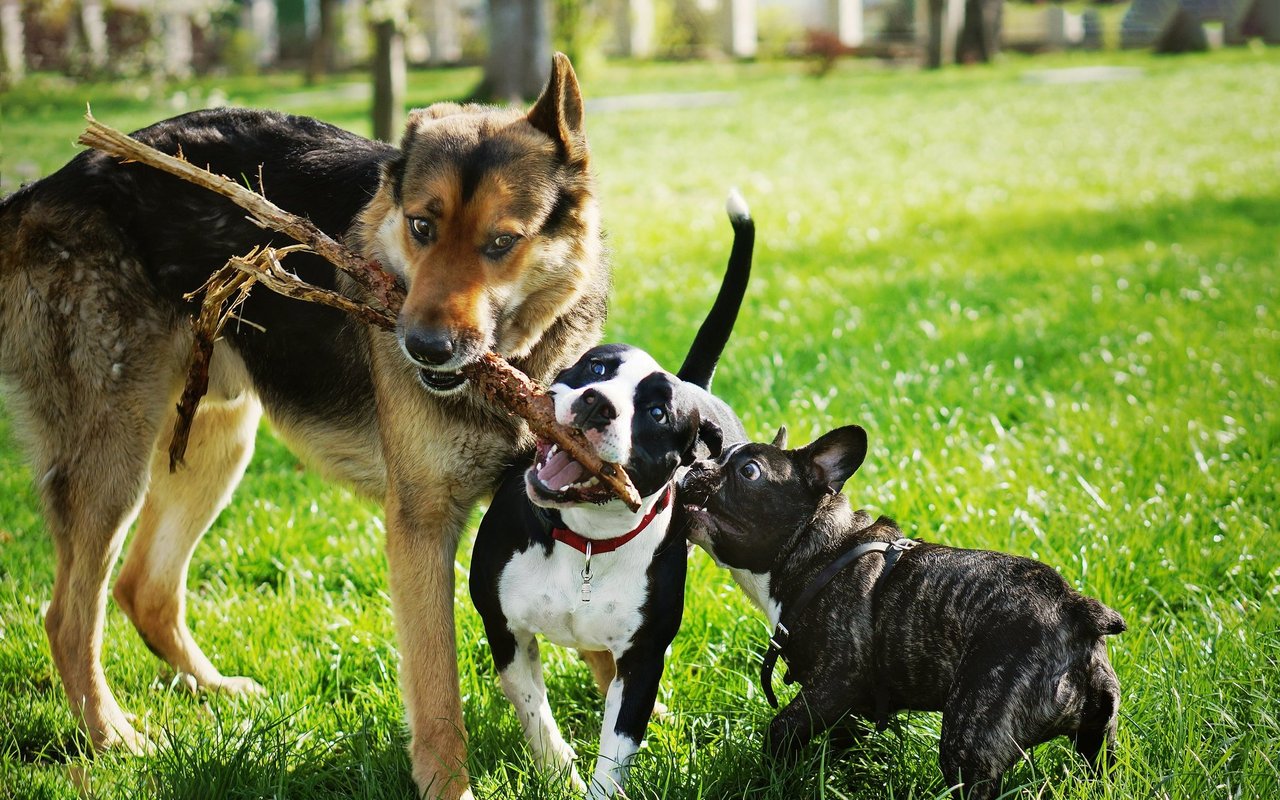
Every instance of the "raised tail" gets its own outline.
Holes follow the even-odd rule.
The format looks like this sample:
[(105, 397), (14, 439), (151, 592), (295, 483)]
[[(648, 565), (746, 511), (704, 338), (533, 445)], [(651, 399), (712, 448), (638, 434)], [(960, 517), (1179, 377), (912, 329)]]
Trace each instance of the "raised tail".
[(730, 337), (749, 280), (754, 248), (755, 228), (748, 206), (736, 188), (730, 192), (725, 206), (735, 235), (722, 285), (708, 315), (702, 324), (677, 375), (680, 379), (709, 390), (718, 361)]

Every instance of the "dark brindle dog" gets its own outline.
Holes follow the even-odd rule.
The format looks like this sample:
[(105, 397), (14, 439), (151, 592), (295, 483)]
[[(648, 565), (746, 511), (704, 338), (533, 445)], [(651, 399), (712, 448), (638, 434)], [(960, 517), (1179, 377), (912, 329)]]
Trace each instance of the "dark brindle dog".
[(1002, 775), (1028, 748), (1061, 735), (1071, 736), (1079, 753), (1094, 763), (1111, 755), (1120, 692), (1102, 637), (1124, 631), (1122, 617), (1098, 601), (1074, 591), (1052, 568), (1033, 560), (990, 551), (966, 550), (905, 540), (894, 522), (853, 510), (839, 489), (864, 461), (867, 439), (861, 427), (849, 426), (832, 431), (802, 449), (785, 451), (785, 431), (770, 445), (750, 443), (726, 449), (718, 461), (696, 461), (683, 480), (680, 492), (692, 519), (691, 538), (730, 571), (749, 596), (766, 612), (775, 631), (762, 676), (770, 700), (772, 663), (781, 654), (802, 689), (771, 723), (765, 744), (772, 755), (781, 755), (838, 723), (842, 736), (855, 730), (848, 713), (883, 723), (891, 712), (903, 709), (943, 712), (939, 760), (947, 783), (972, 800), (996, 797)]
[[(527, 430), (475, 396), (456, 370), (490, 349), (505, 355), (536, 379), (548, 380), (599, 339), (610, 280), (602, 249), (578, 84), (566, 58), (557, 55), (547, 90), (530, 111), (441, 104), (411, 114), (400, 148), (374, 143), (315, 120), (259, 111), (222, 109), (192, 113), (143, 129), (136, 138), (221, 174), (262, 184), (269, 199), (351, 242), (402, 280), (407, 290), (398, 336), (369, 330), (333, 310), (256, 291), (214, 352), (209, 393), (194, 424), (185, 466), (170, 474), (165, 453), (188, 358), (192, 304), (181, 299), (231, 256), (285, 237), (260, 230), (227, 200), (144, 166), (89, 152), (0, 203), (0, 378), (28, 449), (56, 549), (57, 571), (45, 628), (66, 691), (95, 747), (148, 748), (117, 702), (102, 671), (101, 652), (108, 578), (131, 522), (139, 523), (113, 595), (152, 650), (204, 688), (233, 692), (262, 691), (252, 679), (223, 676), (194, 641), (184, 620), (185, 580), (192, 551), (242, 476), (264, 408), (281, 436), (321, 471), (385, 502), (390, 589), (402, 657), (414, 776), (421, 789), (451, 797), (468, 793), (453, 626), (453, 555), (466, 514), (493, 488), (504, 464), (534, 443)], [(296, 253), (288, 264), (312, 283), (352, 290), (320, 259)]]

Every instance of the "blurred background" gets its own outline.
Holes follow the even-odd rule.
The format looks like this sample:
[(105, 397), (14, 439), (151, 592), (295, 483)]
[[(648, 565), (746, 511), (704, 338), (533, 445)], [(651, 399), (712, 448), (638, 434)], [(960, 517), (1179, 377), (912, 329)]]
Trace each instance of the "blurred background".
[[(588, 134), (615, 278), (607, 338), (643, 346), (661, 363), (679, 363), (714, 296), (731, 240), (722, 200), (733, 184), (748, 198), (759, 229), (751, 286), (714, 385), (759, 440), (786, 423), (796, 445), (850, 421), (870, 431), (871, 453), (846, 491), (856, 504), (898, 519), (909, 536), (1038, 557), (1124, 615), (1131, 629), (1109, 643), (1125, 692), (1118, 764), (1108, 782), (1092, 780), (1064, 741), (1042, 747), (1008, 776), (1006, 796), (1029, 800), (1280, 797), (1280, 275), (1280, 0), (1156, 0), (1066, 4), (957, 0), (0, 0), (0, 196), (74, 159), (87, 103), (102, 122), (129, 131), (193, 109), (241, 104), (311, 115), (364, 135), (398, 138), (405, 109), (444, 100), (520, 101), (539, 92), (554, 48), (571, 55), (586, 97)], [(192, 629), (223, 672), (258, 677), (271, 692), (265, 699), (192, 698), (109, 603), (105, 668), (122, 703), (169, 743), (154, 758), (88, 757), (49, 656), (43, 621), (55, 560), (13, 421), (0, 400), (0, 799), (295, 797), (319, 800), (412, 796), (386, 582), (381, 507), (319, 477), (264, 431), (241, 488), (195, 552), (189, 580)], [(758, 757), (771, 712), (755, 687), (766, 627), (722, 570), (694, 554), (684, 619), (662, 686), (673, 719), (653, 727), (635, 771), (633, 796), (662, 800), (941, 797), (936, 716), (917, 715), (848, 753), (822, 747), (791, 769), (764, 768)], [(483, 629), (465, 593), (471, 534), (457, 556), (459, 661), (477, 798), (570, 798), (566, 785), (532, 770), (519, 725), (497, 685)], [(590, 676), (571, 652), (544, 649), (555, 714), (580, 754), (593, 758), (601, 705)]]
[(564, 50), (582, 73), (609, 59), (662, 60), (805, 59), (816, 77), (829, 72), (840, 59), (855, 58), (931, 68), (991, 61), (1001, 50), (1033, 53), (1070, 50), (1141, 49), (1172, 53), (1280, 42), (1280, 0), (1148, 0), (1058, 4), (989, 0), (371, 0), (0, 0), (0, 88), (16, 86), (37, 72), (81, 80), (161, 81), (206, 76), (244, 76), (263, 72), (298, 71), (313, 85), (332, 74), (371, 73), (374, 135), (392, 138), (403, 103), (407, 68), (481, 66), (483, 76), (466, 91), (471, 99), (507, 101), (532, 98), (545, 81), (551, 50)]

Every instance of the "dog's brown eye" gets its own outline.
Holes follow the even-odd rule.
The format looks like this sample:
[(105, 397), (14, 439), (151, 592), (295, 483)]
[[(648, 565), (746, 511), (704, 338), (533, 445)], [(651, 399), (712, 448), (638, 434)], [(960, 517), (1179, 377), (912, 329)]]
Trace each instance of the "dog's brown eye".
[(486, 253), (491, 256), (496, 256), (504, 254), (512, 248), (518, 239), (517, 235), (505, 234), (494, 238), (486, 248)]
[(423, 242), (427, 242), (432, 241), (435, 237), (435, 228), (431, 221), (423, 218), (409, 218), (409, 224), (411, 231), (416, 238)]
[(747, 481), (756, 481), (761, 475), (760, 467), (756, 461), (749, 461), (739, 468), (739, 472)]
[(649, 414), (654, 421), (661, 423), (666, 419), (667, 415), (664, 409), (659, 406), (655, 406), (649, 409)]

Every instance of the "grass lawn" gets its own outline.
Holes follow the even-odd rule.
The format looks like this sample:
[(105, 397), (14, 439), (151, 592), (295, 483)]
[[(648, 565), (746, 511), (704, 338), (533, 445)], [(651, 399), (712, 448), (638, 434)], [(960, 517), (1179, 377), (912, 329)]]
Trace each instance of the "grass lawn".
[[(1094, 781), (1063, 741), (1042, 746), (1005, 779), (1011, 796), (1031, 798), (1274, 798), (1280, 795), (1280, 196), (1280, 49), (1162, 58), (1137, 53), (1004, 59), (999, 66), (924, 74), (846, 62), (817, 82), (798, 64), (613, 66), (582, 77), (590, 99), (675, 91), (712, 92), (700, 108), (616, 104), (587, 112), (616, 275), (609, 334), (677, 364), (713, 296), (731, 237), (720, 206), (729, 185), (741, 187), (759, 224), (756, 274), (716, 386), (759, 438), (786, 422), (797, 444), (841, 423), (861, 423), (872, 438), (867, 462), (845, 489), (858, 505), (896, 517), (911, 536), (1038, 557), (1126, 616), (1130, 630), (1109, 643), (1124, 691), (1116, 765), (1108, 781)], [(29, 475), (0, 412), (0, 796), (72, 798), (80, 787), (103, 797), (407, 797), (412, 793), (377, 507), (311, 475), (266, 432), (239, 492), (197, 550), (188, 585), (194, 634), (225, 673), (255, 676), (271, 695), (246, 702), (185, 694), (113, 605), (109, 608), (105, 671), (123, 705), (172, 744), (150, 758), (87, 757), (50, 659), (41, 621), (54, 563)], [(817, 745), (795, 769), (767, 767), (758, 753), (771, 712), (755, 684), (765, 625), (731, 581), (700, 553), (694, 554), (684, 622), (661, 688), (674, 719), (653, 726), (632, 776), (634, 798), (932, 798), (946, 795), (936, 760), (938, 715), (913, 714), (843, 756)], [(71, 86), (43, 78), (0, 98), (0, 174), (9, 189), (68, 160), (86, 100), (106, 123), (136, 127), (217, 97), (315, 114), (368, 133), (360, 84), (305, 90), (293, 76), (167, 88)], [(464, 590), (470, 539), (459, 552), (458, 622), (462, 684), (477, 795), (496, 798), (568, 797), (561, 783), (534, 774), (515, 718), (499, 689), (479, 623)], [(602, 704), (575, 655), (545, 647), (552, 708), (580, 755), (593, 759)], [(1107, 63), (1140, 68), (1134, 80), (1057, 85), (1028, 79), (1027, 72)], [(463, 94), (477, 76), (466, 70), (413, 75), (410, 97), (416, 104)]]

